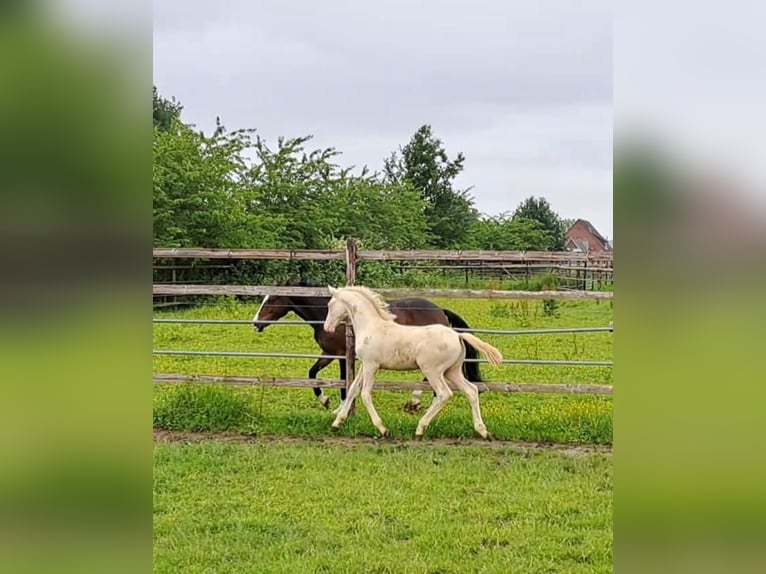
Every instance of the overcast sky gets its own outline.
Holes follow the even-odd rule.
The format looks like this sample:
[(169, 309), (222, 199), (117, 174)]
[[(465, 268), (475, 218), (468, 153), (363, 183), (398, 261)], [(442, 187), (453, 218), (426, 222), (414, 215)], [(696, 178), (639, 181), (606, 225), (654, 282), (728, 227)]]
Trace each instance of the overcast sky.
[(460, 151), (467, 157), (458, 185), (472, 187), (478, 210), (492, 214), (510, 211), (527, 195), (545, 196), (562, 217), (588, 219), (605, 235), (612, 239), (612, 12), (608, 0), (493, 0), (453, 1), (380, 0), (371, 3), (352, 0), (164, 0), (154, 4), (154, 82), (162, 95), (179, 99), (184, 106), (183, 119), (209, 132), (218, 115), (229, 129), (254, 128), (272, 144), (278, 136), (314, 135), (313, 146), (338, 148), (343, 164), (381, 169), (384, 158), (407, 141), (420, 125), (430, 123), (452, 158)]

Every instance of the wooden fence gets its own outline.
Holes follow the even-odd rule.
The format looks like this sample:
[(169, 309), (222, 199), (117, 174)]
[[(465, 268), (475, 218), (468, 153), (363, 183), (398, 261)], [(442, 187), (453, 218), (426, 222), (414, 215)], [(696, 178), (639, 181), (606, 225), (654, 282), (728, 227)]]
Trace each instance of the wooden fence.
[[(392, 271), (401, 275), (414, 271), (423, 271), (451, 276), (454, 281), (462, 277), (467, 287), (471, 278), (477, 277), (483, 280), (493, 280), (501, 283), (506, 280), (523, 281), (527, 283), (541, 273), (553, 275), (562, 287), (578, 289), (599, 289), (613, 281), (613, 257), (611, 252), (594, 253), (520, 251), (400, 251), (360, 250), (355, 255), (357, 261), (388, 262)], [(159, 248), (154, 250), (154, 256), (167, 261), (154, 267), (156, 282), (167, 284), (199, 284), (199, 273), (208, 270), (220, 269), (223, 274), (233, 270), (237, 261), (255, 260), (272, 261), (345, 261), (346, 250), (305, 250), (187, 249)], [(186, 265), (180, 264), (184, 259), (208, 260), (206, 264), (190, 263)]]
[[(350, 239), (343, 250), (287, 250), (174, 248), (153, 248), (154, 259), (261, 260), (285, 260), (344, 261), (346, 269), (346, 285), (355, 285), (357, 265), (361, 261), (428, 261), (499, 262), (521, 265), (557, 265), (577, 267), (613, 268), (613, 253), (535, 252), (511, 251), (380, 251), (358, 250), (355, 241)], [(376, 289), (383, 297), (424, 297), (543, 300), (612, 300), (613, 292), (578, 290), (534, 291), (479, 290), (461, 289)], [(153, 296), (214, 295), (262, 296), (279, 294), (301, 296), (329, 296), (326, 288), (318, 287), (177, 284), (153, 284)], [(231, 384), (263, 384), (308, 387), (314, 386), (339, 387), (350, 384), (354, 377), (354, 334), (350, 324), (346, 331), (346, 381), (325, 381), (305, 379), (280, 379), (245, 377), (223, 377), (207, 375), (154, 374), (154, 381), (167, 383), (184, 381), (215, 382)], [(612, 394), (612, 385), (589, 385), (488, 383), (483, 386), (483, 390), (507, 392), (531, 392), (593, 394)], [(425, 383), (394, 383), (386, 386), (392, 390), (409, 389), (429, 390), (430, 386)]]

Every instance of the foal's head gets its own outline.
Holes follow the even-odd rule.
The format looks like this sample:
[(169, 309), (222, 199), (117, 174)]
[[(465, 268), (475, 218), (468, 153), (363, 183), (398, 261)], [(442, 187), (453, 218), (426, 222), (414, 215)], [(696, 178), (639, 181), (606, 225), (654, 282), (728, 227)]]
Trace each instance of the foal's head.
[(359, 311), (359, 298), (369, 303), (373, 312), (381, 319), (385, 321), (396, 321), (396, 316), (389, 311), (388, 304), (377, 294), (366, 287), (358, 286), (345, 287), (336, 289), (328, 285), (331, 298), (328, 304), (328, 313), (324, 325), (325, 331), (331, 332), (335, 330), (340, 322)]
[(331, 297), (328, 303), (328, 311), (323, 328), (327, 332), (333, 332), (338, 326), (340, 322), (348, 318), (348, 310), (346, 304), (342, 299), (342, 295), (338, 289), (328, 286)]

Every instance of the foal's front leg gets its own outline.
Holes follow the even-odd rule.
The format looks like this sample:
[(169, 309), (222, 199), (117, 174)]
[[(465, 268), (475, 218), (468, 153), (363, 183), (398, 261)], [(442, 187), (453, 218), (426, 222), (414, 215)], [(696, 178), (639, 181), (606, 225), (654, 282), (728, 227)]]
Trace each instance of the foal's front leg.
[(332, 425), (332, 430), (337, 430), (347, 417), (355, 399), (358, 395), (360, 391), (362, 379), (365, 368), (363, 364), (362, 367), (356, 375), (352, 383), (349, 387), (347, 396), (340, 406), (335, 419)]
[(390, 432), (383, 423), (372, 402), (372, 389), (374, 385), (375, 376), (378, 370), (375, 366), (370, 368), (365, 368), (362, 385), (361, 396), (364, 405), (369, 414), (374, 425), (379, 431), (382, 437), (386, 438), (390, 436)]

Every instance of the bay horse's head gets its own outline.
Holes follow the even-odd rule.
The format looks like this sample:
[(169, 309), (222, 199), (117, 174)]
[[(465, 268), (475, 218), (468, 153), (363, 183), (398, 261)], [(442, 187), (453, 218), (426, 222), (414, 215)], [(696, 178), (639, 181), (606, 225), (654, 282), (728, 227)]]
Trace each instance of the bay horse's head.
[(290, 297), (281, 295), (267, 295), (263, 299), (259, 308), (252, 320), (254, 331), (261, 332), (273, 321), (277, 321), (289, 313), (293, 305)]
[[(324, 320), (326, 298), (302, 296), (268, 295), (262, 301), (261, 305), (252, 320), (254, 330), (261, 332), (273, 321), (278, 321), (290, 312), (294, 312), (302, 319), (307, 321)], [(292, 287), (317, 287), (318, 284), (302, 280), (290, 280), (281, 284), (281, 286)]]

